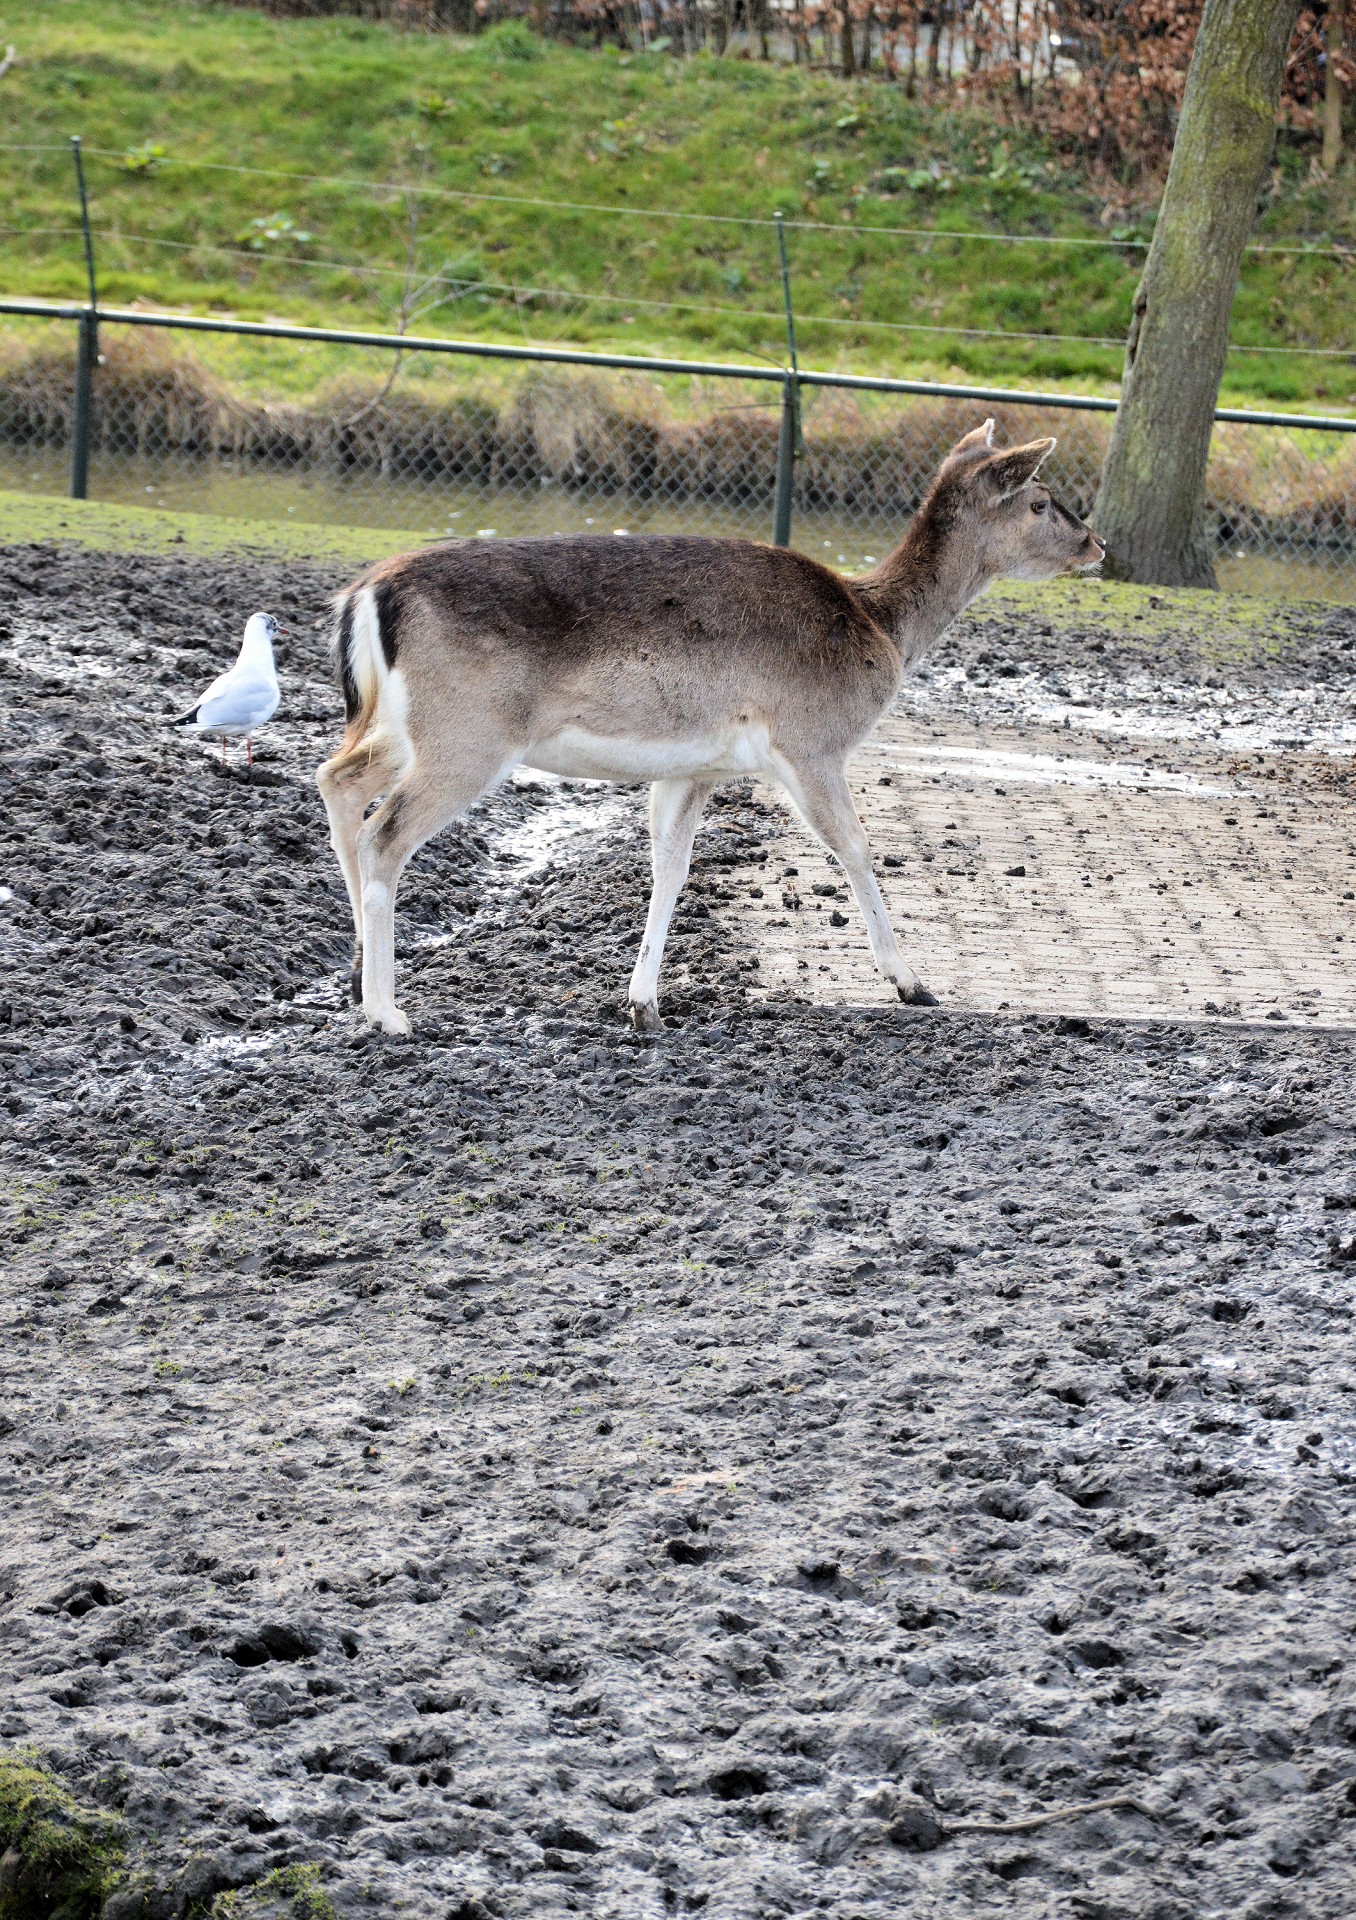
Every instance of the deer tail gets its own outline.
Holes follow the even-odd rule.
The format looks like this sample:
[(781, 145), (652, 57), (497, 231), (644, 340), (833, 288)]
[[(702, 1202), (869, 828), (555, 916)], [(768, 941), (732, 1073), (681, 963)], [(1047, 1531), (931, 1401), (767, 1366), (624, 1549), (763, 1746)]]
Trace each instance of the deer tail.
[(383, 685), (388, 677), (393, 650), (392, 637), (384, 634), (379, 593), (362, 581), (339, 596), (333, 644), (334, 658), (345, 706), (346, 730), (336, 759), (341, 763), (357, 755), (373, 726)]

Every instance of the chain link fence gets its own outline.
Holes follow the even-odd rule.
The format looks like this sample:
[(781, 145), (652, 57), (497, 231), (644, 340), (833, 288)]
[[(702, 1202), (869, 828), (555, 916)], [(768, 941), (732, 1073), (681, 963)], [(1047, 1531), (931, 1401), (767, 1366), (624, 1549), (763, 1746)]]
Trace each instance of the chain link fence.
[[(90, 495), (235, 517), (393, 527), (416, 533), (544, 533), (607, 529), (736, 533), (767, 539), (772, 529), (785, 384), (782, 372), (468, 345), (457, 353), (401, 348), (315, 330), (214, 325), (211, 333), (131, 316), (100, 322), (90, 421)], [(868, 564), (892, 544), (948, 446), (990, 412), (1004, 441), (1058, 435), (1047, 473), (1056, 494), (1078, 513), (1090, 512), (1113, 423), (1104, 403), (968, 389), (923, 388), (810, 372), (800, 388), (800, 447), (793, 471), (792, 544), (850, 567)], [(1299, 590), (1356, 598), (1356, 443), (1342, 422), (1305, 424), (1274, 415), (1217, 420), (1209, 465), (1207, 512), (1225, 580), (1246, 585), (1261, 567)], [(56, 494), (67, 490), (75, 403), (75, 310), (25, 314), (0, 307), (0, 485)]]

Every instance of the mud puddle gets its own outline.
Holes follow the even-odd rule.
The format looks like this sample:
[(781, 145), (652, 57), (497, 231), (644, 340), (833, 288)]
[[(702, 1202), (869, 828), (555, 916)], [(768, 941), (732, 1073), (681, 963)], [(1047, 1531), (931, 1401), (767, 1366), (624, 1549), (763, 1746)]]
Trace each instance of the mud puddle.
[(1158, 742), (1183, 746), (1226, 747), (1238, 753), (1289, 751), (1340, 754), (1356, 751), (1356, 712), (1349, 694), (1315, 687), (1269, 688), (1264, 695), (1240, 698), (1238, 691), (1178, 684), (1140, 675), (1110, 687), (1095, 682), (1054, 690), (1034, 676), (996, 682), (982, 675), (977, 683), (960, 667), (931, 673), (906, 687), (901, 706), (919, 719), (932, 720), (953, 715), (1011, 727), (1073, 730), (1113, 740)]

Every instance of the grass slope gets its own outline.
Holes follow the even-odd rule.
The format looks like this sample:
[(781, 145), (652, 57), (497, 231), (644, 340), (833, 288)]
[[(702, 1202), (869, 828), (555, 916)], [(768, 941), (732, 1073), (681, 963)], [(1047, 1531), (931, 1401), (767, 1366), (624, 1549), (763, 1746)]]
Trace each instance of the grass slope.
[[(0, 84), (6, 142), (59, 150), (5, 153), (10, 209), (0, 243), (3, 290), (71, 297), (84, 288), (70, 160), (59, 144), (77, 130), (87, 143), (103, 297), (341, 324), (391, 324), (409, 244), (404, 195), (277, 177), (253, 169), (425, 184), (483, 194), (766, 218), (775, 210), (827, 226), (790, 235), (804, 358), (817, 365), (1106, 387), (1119, 375), (1120, 348), (878, 330), (866, 322), (1121, 338), (1143, 254), (1133, 249), (1042, 248), (945, 239), (945, 229), (1107, 238), (1091, 183), (1030, 141), (997, 135), (986, 116), (928, 109), (883, 84), (737, 60), (618, 56), (539, 43), (514, 23), (470, 41), (418, 35), (352, 19), (278, 20), (250, 11), (149, 0), (5, 0), (0, 32), (21, 57)], [(445, 268), (460, 281), (608, 296), (607, 302), (479, 289), (424, 317), (425, 328), (501, 339), (562, 340), (677, 353), (783, 356), (775, 246), (770, 229), (592, 212), (553, 213), (509, 201), (425, 198), (414, 248), (421, 272)], [(1328, 257), (1250, 257), (1236, 306), (1234, 340), (1345, 347), (1350, 324), (1346, 269)], [(1233, 356), (1225, 384), (1229, 398), (1346, 405), (1356, 384), (1344, 361)], [(1263, 235), (1346, 233), (1356, 225), (1347, 175), (1328, 189), (1301, 184), (1302, 156), (1283, 148)], [(871, 225), (930, 229), (923, 239), (864, 233)]]

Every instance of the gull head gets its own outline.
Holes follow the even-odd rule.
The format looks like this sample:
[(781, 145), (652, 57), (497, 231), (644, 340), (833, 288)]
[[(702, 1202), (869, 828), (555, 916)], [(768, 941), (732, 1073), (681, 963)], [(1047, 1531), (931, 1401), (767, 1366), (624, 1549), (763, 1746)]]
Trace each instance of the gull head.
[(261, 612), (253, 615), (247, 623), (244, 636), (245, 642), (264, 643), (271, 650), (276, 640), (281, 636), (287, 636), (290, 632), (273, 614), (266, 612)]

